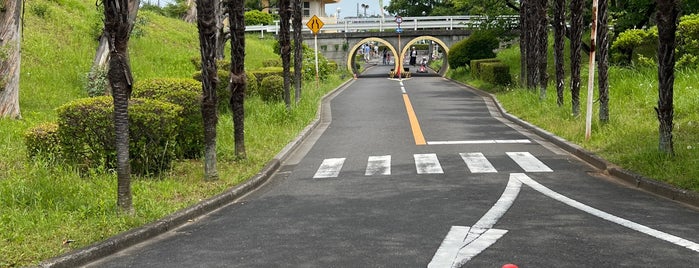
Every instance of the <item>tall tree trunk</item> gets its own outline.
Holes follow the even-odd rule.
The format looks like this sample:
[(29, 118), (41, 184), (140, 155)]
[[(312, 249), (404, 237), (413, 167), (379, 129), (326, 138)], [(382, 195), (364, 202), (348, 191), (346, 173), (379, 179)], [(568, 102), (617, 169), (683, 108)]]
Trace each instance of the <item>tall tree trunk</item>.
[(2, 0), (4, 9), (0, 10), (0, 47), (7, 53), (0, 61), (0, 117), (4, 118), (21, 119), (19, 101), (20, 63), (21, 63), (21, 19), (23, 0)]
[(132, 90), (133, 80), (131, 72), (128, 51), (128, 42), (133, 25), (133, 21), (129, 19), (130, 9), (137, 13), (138, 1), (120, 0), (105, 0), (104, 4), (105, 22), (105, 33), (108, 37), (110, 54), (108, 80), (113, 91), (114, 113), (117, 159), (117, 180), (118, 186), (117, 203), (122, 212), (133, 214), (132, 197), (130, 183), (129, 140), (128, 103)]
[(245, 116), (244, 109), (244, 104), (246, 85), (246, 75), (244, 71), (245, 47), (245, 31), (244, 8), (244, 1), (230, 0), (229, 2), (229, 12), (231, 40), (231, 65), (230, 82), (231, 98), (230, 103), (233, 114), (235, 151), (236, 157), (241, 158), (246, 158), (246, 153), (244, 139), (244, 120)]
[(565, 65), (564, 53), (565, 39), (565, 33), (566, 29), (565, 22), (565, 0), (555, 0), (554, 13), (554, 56), (556, 79), (557, 103), (559, 107), (563, 106), (564, 102)]
[(548, 62), (547, 58), (548, 54), (548, 19), (547, 15), (548, 5), (548, 0), (538, 0), (537, 15), (537, 26), (536, 30), (538, 35), (537, 42), (537, 46), (536, 50), (538, 51), (537, 64), (538, 72), (537, 70), (538, 82), (540, 89), (540, 99), (544, 99), (546, 95), (547, 84), (548, 80), (547, 67)]
[(188, 9), (183, 18), (182, 19), (186, 22), (190, 23), (194, 23), (197, 19), (197, 9), (196, 5), (197, 5), (195, 0), (187, 0), (187, 3)]
[(202, 90), (203, 94), (201, 111), (203, 116), (205, 147), (205, 163), (204, 167), (205, 175), (205, 180), (218, 180), (216, 150), (216, 140), (217, 134), (216, 130), (218, 121), (217, 108), (217, 104), (218, 100), (216, 92), (218, 81), (216, 61), (217, 41), (218, 0), (197, 0), (196, 6), (198, 15), (197, 19), (200, 47), (200, 52), (202, 63)]
[(217, 31), (216, 36), (216, 59), (220, 60), (225, 58), (225, 45), (228, 39), (230, 39), (230, 32), (226, 32), (226, 28), (223, 22), (225, 21), (227, 12), (226, 9), (226, 5), (220, 0), (216, 0), (215, 3), (217, 7), (216, 9), (217, 11), (216, 27)]
[(571, 35), (570, 49), (571, 57), (571, 92), (572, 112), (575, 117), (579, 116), (580, 112), (580, 102), (579, 98), (581, 85), (581, 79), (580, 75), (581, 69), (581, 51), (582, 37), (583, 19), (582, 21), (583, 4), (583, 0), (571, 0), (570, 6), (571, 18), (571, 29), (570, 27)]
[(673, 121), (673, 115), (674, 111), (673, 104), (675, 49), (676, 32), (677, 28), (679, 12), (679, 0), (657, 0), (658, 11), (656, 17), (658, 24), (659, 47), (658, 52), (659, 67), (658, 68), (659, 94), (658, 107), (655, 108), (659, 122), (659, 150), (670, 155), (674, 155), (673, 141), (672, 137)]
[(290, 87), (290, 29), (289, 20), (290, 22), (289, 0), (279, 0), (278, 4), (280, 19), (280, 28), (279, 34), (280, 54), (282, 59), (283, 75), (283, 81), (284, 101), (288, 110), (291, 110)]
[(528, 2), (531, 0), (520, 0), (519, 18), (520, 38), (520, 85), (526, 86), (527, 76), (527, 62), (528, 58), (527, 53), (528, 37), (527, 33), (528, 27), (527, 25), (528, 21), (526, 11), (528, 7)]
[(599, 100), (600, 104), (599, 117), (600, 122), (605, 123), (609, 122), (609, 84), (608, 80), (609, 50), (608, 7), (608, 0), (599, 0), (598, 7), (598, 17), (599, 19), (597, 28), (598, 32), (597, 40), (598, 38), (598, 80)]
[(294, 73), (295, 95), (295, 102), (298, 103), (301, 97), (301, 76), (303, 60), (303, 52), (302, 25), (302, 0), (293, 0), (293, 21), (294, 43), (295, 43), (294, 50)]
[[(110, 52), (109, 45), (109, 41), (107, 35), (104, 30), (100, 36), (98, 44), (93, 62), (90, 70), (92, 71), (102, 69), (107, 63), (109, 59)], [(138, 0), (130, 0), (128, 3), (136, 8), (129, 8), (128, 21), (133, 25), (135, 22), (137, 15), (138, 8), (137, 8), (139, 4)]]
[(540, 58), (540, 51), (538, 51), (538, 43), (540, 42), (540, 38), (538, 30), (538, 18), (539, 11), (538, 9), (540, 5), (537, 3), (541, 0), (528, 0), (527, 11), (527, 41), (527, 88), (531, 90), (535, 89), (538, 83), (539, 77), (538, 71), (539, 71), (538, 59)]

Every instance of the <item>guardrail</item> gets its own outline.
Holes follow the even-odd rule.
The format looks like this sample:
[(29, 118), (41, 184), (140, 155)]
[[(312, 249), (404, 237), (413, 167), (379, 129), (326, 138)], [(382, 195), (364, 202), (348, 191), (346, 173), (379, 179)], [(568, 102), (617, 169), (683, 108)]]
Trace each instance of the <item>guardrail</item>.
[[(442, 16), (420, 17), (403, 17), (401, 28), (407, 30), (420, 30), (443, 29), (449, 30), (456, 29), (471, 29), (476, 28), (485, 23), (500, 23), (507, 27), (516, 27), (519, 20), (518, 16), (515, 15), (511, 16), (499, 16), (495, 18), (489, 18), (485, 16)], [(374, 30), (385, 31), (389, 30), (394, 31), (399, 25), (391, 18), (355, 18), (353, 19), (345, 19), (335, 24), (325, 24), (322, 28), (320, 32), (354, 32)], [(263, 36), (265, 32), (277, 34), (279, 30), (279, 21), (275, 21), (275, 25), (268, 25), (246, 26), (245, 32), (260, 32)], [(310, 29), (304, 26), (302, 32), (310, 32)]]

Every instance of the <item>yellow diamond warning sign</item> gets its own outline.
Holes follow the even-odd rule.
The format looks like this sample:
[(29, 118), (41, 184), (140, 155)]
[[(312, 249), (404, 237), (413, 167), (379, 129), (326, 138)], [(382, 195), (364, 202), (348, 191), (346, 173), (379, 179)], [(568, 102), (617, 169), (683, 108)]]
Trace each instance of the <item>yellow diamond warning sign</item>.
[(324, 26), (324, 24), (315, 14), (306, 24), (307, 27), (315, 34), (317, 34), (320, 29)]

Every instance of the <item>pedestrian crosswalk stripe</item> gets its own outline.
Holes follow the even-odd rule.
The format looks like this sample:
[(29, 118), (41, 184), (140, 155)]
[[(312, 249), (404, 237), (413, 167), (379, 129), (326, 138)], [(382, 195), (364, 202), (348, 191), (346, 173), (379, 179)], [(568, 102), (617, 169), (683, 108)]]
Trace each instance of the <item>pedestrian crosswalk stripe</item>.
[(366, 176), (379, 175), (391, 175), (391, 155), (386, 155), (384, 156), (370, 156), (368, 160), (365, 174)]
[(524, 170), (527, 172), (554, 172), (551, 169), (535, 157), (529, 152), (507, 152), (506, 154), (514, 161)]
[(315, 174), (313, 178), (333, 178), (338, 176), (346, 158), (331, 158), (329, 159), (325, 159), (322, 163), (320, 167)]
[(469, 170), (473, 173), (497, 173), (497, 171), (482, 153), (460, 153), (461, 158), (463, 159), (467, 166)]
[(444, 173), (437, 157), (436, 154), (415, 154), (414, 156), (416, 168), (418, 174), (442, 174)]

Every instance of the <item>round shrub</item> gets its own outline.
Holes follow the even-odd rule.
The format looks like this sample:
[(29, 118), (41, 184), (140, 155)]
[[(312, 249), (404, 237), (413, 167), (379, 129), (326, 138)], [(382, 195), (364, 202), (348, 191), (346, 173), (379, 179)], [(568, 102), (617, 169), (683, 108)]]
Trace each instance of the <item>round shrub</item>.
[(450, 48), (448, 55), (448, 63), (452, 68), (456, 68), (464, 66), (469, 66), (471, 60), (478, 59), (494, 58), (497, 55), (492, 51), (499, 47), (499, 42), (496, 36), (489, 31), (475, 31), (466, 39), (459, 41)]
[(193, 79), (167, 78), (157, 78), (159, 79), (142, 80), (135, 83), (133, 91), (132, 97), (139, 98), (143, 98), (163, 101), (178, 105), (183, 108), (181, 115), (182, 120), (182, 124), (179, 128), (177, 142), (176, 154), (179, 159), (194, 159), (198, 158), (202, 155), (204, 148), (204, 131), (203, 120), (201, 111), (202, 95), (201, 83)]
[[(112, 96), (79, 99), (63, 105), (57, 109), (58, 117), (58, 137), (62, 152), (66, 161), (84, 169), (97, 168), (103, 168), (110, 169), (116, 167), (116, 154), (113, 115), (114, 110)], [(131, 169), (134, 174), (146, 175), (159, 173), (170, 168), (171, 163), (175, 156), (175, 148), (178, 128), (181, 124), (180, 115), (183, 108), (178, 105), (154, 100), (132, 98), (129, 102), (129, 144)]]
[(283, 82), (284, 82), (282, 77), (277, 75), (273, 75), (266, 77), (261, 81), (259, 91), (258, 91), (263, 101), (268, 102), (278, 102), (282, 100), (283, 94)]
[(60, 159), (60, 147), (58, 135), (58, 124), (50, 122), (52, 123), (42, 123), (27, 130), (24, 135), (24, 140), (28, 158), (31, 159), (41, 158), (48, 159)]
[(259, 95), (259, 88), (260, 86), (258, 81), (254, 73), (250, 72), (246, 72), (247, 85), (246, 90), (246, 97), (249, 96)]
[(282, 67), (282, 63), (281, 59), (277, 58), (272, 58), (274, 59), (267, 59), (262, 61), (262, 66), (265, 67)]
[(269, 25), (273, 23), (273, 17), (271, 14), (257, 10), (252, 10), (244, 13), (244, 18), (246, 26), (259, 25)]

